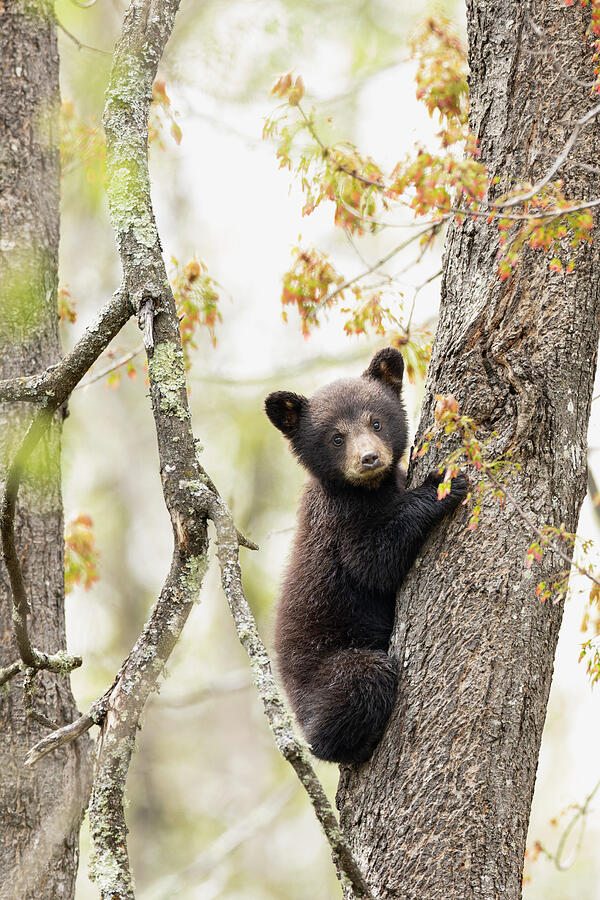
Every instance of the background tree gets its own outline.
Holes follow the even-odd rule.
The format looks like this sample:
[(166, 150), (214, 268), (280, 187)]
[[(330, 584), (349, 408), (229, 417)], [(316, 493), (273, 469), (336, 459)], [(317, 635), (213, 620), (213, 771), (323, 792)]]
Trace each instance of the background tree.
[[(1, 85), (0, 108), (0, 142), (3, 149), (0, 172), (0, 378), (27, 376), (56, 363), (59, 357), (57, 302), (59, 217), (59, 156), (57, 143), (59, 100), (56, 32), (51, 3), (44, 1), (33, 6), (17, 1), (3, 5), (0, 32)], [(67, 678), (63, 675), (28, 668), (22, 690), (10, 690), (0, 701), (0, 801), (3, 835), (0, 845), (1, 896), (48, 898), (72, 896), (75, 881), (80, 824), (87, 800), (88, 741), (67, 749), (47, 760), (43, 773), (27, 771), (23, 764), (28, 747), (47, 733), (48, 723), (70, 721), (77, 712)], [(63, 554), (63, 517), (60, 478), (60, 440), (64, 410), (57, 411), (22, 485), (17, 521), (25, 587), (29, 599), (30, 634), (34, 647), (50, 653), (65, 649)], [(3, 566), (0, 572), (0, 668), (13, 665), (24, 671), (26, 662), (19, 658), (13, 625), (15, 619), (7, 570)], [(0, 464), (4, 483), (7, 463), (19, 445), (31, 411), (18, 404), (3, 404), (0, 434)]]

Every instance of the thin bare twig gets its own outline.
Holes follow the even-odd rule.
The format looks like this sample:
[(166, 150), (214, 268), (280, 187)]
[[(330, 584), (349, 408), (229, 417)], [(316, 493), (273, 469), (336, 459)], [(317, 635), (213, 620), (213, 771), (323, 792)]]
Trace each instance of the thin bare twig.
[(589, 91), (594, 87), (596, 81), (584, 81), (573, 76), (566, 72), (564, 67), (550, 43), (544, 31), (535, 21), (528, 11), (526, 17), (533, 31), (543, 44), (543, 54), (550, 62), (555, 71), (565, 80)]
[(126, 354), (110, 365), (80, 382), (74, 389), (77, 390), (85, 388), (94, 383), (102, 379), (109, 374), (127, 364), (132, 359), (141, 353), (145, 349), (142, 343), (132, 351)]
[[(576, 810), (575, 814), (564, 830), (559, 841), (556, 852), (552, 857), (557, 870), (562, 871), (566, 871), (572, 866), (576, 859), (580, 849), (583, 838), (584, 830), (585, 818), (589, 811), (589, 807), (594, 797), (600, 788), (600, 779), (585, 799), (584, 803)], [(579, 821), (581, 824), (578, 838), (570, 858), (566, 862), (563, 858), (567, 841), (571, 833)]]
[(292, 795), (293, 790), (287, 785), (270, 796), (246, 817), (237, 822), (217, 838), (208, 849), (200, 853), (193, 862), (180, 871), (166, 876), (144, 892), (142, 900), (170, 900), (188, 882), (193, 878), (195, 884), (206, 879), (209, 874), (223, 863), (236, 849), (255, 835), (259, 830), (263, 829), (277, 817)]
[(0, 688), (24, 669), (24, 665), (21, 659), (1, 669), (0, 670)]
[(600, 167), (592, 165), (576, 160), (568, 160), (569, 165), (594, 174), (600, 175)]
[[(106, 56), (113, 56), (110, 52), (95, 47), (82, 42), (59, 21), (57, 19), (57, 27), (76, 45), (78, 50), (84, 49)], [(94, 5), (91, 2), (88, 6)]]
[[(543, 212), (537, 213), (510, 214), (498, 213), (497, 218), (504, 220), (515, 222), (520, 222), (544, 220), (551, 221), (562, 216), (600, 206), (600, 198), (596, 198), (592, 200), (574, 204), (563, 208), (551, 208)], [(456, 207), (451, 207), (449, 212), (465, 217), (484, 217), (489, 218), (491, 214), (489, 210), (475, 210), (463, 209)], [(503, 205), (499, 203), (499, 208)]]
[(90, 729), (95, 724), (100, 724), (105, 714), (106, 694), (102, 698), (94, 703), (89, 712), (81, 716), (73, 722), (61, 727), (52, 733), (44, 737), (29, 750), (25, 759), (25, 765), (32, 766), (49, 753), (73, 741)]
[(428, 226), (410, 237), (395, 247), (384, 256), (368, 267), (367, 269), (355, 276), (346, 280), (320, 301), (321, 305), (326, 305), (342, 292), (353, 284), (367, 276), (378, 269), (387, 262), (404, 249), (425, 235), (431, 232), (434, 234), (442, 227), (442, 223), (437, 223)]
[(246, 690), (252, 686), (252, 681), (246, 669), (228, 673), (219, 680), (207, 685), (193, 693), (179, 697), (166, 698), (161, 695), (157, 702), (162, 708), (183, 709), (196, 706), (216, 697), (222, 696), (226, 694), (235, 693)]

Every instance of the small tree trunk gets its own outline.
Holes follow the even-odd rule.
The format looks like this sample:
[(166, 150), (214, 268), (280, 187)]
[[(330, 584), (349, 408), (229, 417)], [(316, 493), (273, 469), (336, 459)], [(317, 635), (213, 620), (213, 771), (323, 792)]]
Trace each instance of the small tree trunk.
[[(477, 532), (466, 532), (467, 510), (460, 511), (432, 536), (400, 592), (392, 650), (403, 661), (398, 703), (384, 739), (368, 765), (343, 771), (338, 796), (343, 825), (367, 877), (379, 897), (407, 900), (516, 900), (521, 896), (522, 868), (532, 795), (563, 604), (541, 603), (534, 597), (537, 580), (552, 581), (565, 564), (550, 552), (530, 571), (524, 567), (525, 550), (534, 537), (513, 505), (486, 498)], [(511, 449), (521, 469), (508, 475), (505, 485), (534, 524), (560, 525), (575, 530), (586, 487), (586, 438), (598, 342), (600, 247), (597, 227), (593, 245), (577, 249), (574, 274), (550, 273), (548, 257), (541, 251), (527, 251), (514, 275), (503, 283), (497, 276), (497, 227), (481, 219), (451, 226), (447, 242), (441, 311), (419, 433), (433, 423), (434, 394), (454, 393), (462, 412), (475, 418), (482, 436), (498, 432), (491, 445), (494, 455)], [(470, 56), (471, 126), (480, 143), (484, 164), (500, 178), (499, 193), (519, 180), (540, 178), (560, 151), (578, 119), (595, 101), (567, 78), (590, 80), (591, 56), (584, 35), (590, 11), (539, 2), (467, 0)], [(587, 200), (598, 194), (598, 179), (572, 164), (565, 166), (567, 196)], [(600, 128), (592, 123), (581, 135), (572, 157), (596, 166), (600, 155)], [(450, 440), (420, 459), (410, 475), (416, 483), (453, 448)], [(528, 15), (540, 25), (561, 66), (528, 51), (541, 49)]]
[[(57, 280), (59, 228), (58, 61), (53, 5), (49, 0), (4, 0), (0, 7), (0, 336), (0, 379), (39, 372), (58, 360), (60, 354), (57, 308)], [(75, 743), (52, 755), (31, 771), (22, 766), (27, 749), (48, 731), (25, 714), (22, 674), (6, 684), (0, 697), (0, 899), (72, 899), (77, 865), (79, 832), (88, 772), (87, 741)], [(51, 654), (65, 646), (62, 503), (60, 489), (60, 436), (62, 415), (57, 418), (35, 455), (19, 493), (16, 533), (31, 608), (30, 631), (34, 646)], [(36, 679), (35, 709), (60, 725), (72, 721), (76, 709), (67, 679), (43, 672)], [(3, 404), (0, 408), (0, 471), (2, 475), (34, 410), (27, 404)], [(12, 627), (12, 602), (6, 570), (0, 565), (0, 668), (19, 659)]]

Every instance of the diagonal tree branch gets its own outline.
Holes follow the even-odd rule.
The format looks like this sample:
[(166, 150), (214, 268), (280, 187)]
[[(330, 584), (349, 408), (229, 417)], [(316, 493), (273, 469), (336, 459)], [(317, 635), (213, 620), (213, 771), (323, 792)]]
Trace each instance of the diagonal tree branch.
[(235, 527), (227, 506), (202, 484), (198, 488), (198, 498), (205, 506), (208, 515), (215, 525), (222, 586), (232, 613), (240, 641), (248, 655), (256, 687), (263, 703), (264, 711), (279, 751), (293, 768), (308, 795), (320, 824), (331, 847), (333, 861), (343, 885), (351, 889), (356, 900), (373, 900), (373, 895), (341, 830), (339, 824), (312, 765), (306, 744), (295, 735), (291, 717), (284, 703), (272, 673), (270, 661), (243, 590), (238, 555), (239, 550)]
[(55, 365), (40, 374), (0, 381), (0, 402), (11, 401), (26, 401), (42, 403), (54, 409), (61, 405), (112, 340), (134, 313), (126, 291), (117, 291), (113, 297), (104, 305), (72, 350)]
[[(47, 654), (32, 647), (28, 632), (28, 618), (30, 609), (15, 539), (15, 517), (19, 488), (27, 463), (42, 437), (50, 426), (57, 409), (64, 403), (77, 383), (132, 314), (132, 308), (124, 292), (117, 292), (99, 313), (95, 321), (90, 325), (71, 352), (58, 363), (39, 375), (0, 381), (0, 401), (36, 401), (39, 406), (9, 467), (0, 507), (0, 534), (2, 546), (2, 556), (8, 572), (13, 602), (13, 627), (22, 664), (35, 670), (46, 670), (59, 673), (67, 673), (82, 665), (82, 658), (64, 653)], [(18, 673), (9, 667), (12, 674), (2, 673), (4, 681)]]

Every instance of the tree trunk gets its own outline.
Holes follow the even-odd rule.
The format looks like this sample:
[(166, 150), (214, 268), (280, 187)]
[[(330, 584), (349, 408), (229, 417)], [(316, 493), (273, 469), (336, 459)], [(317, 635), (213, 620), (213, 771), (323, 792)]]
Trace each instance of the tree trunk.
[[(465, 531), (469, 511), (460, 510), (432, 536), (400, 592), (392, 648), (402, 662), (398, 704), (383, 740), (369, 764), (342, 771), (338, 799), (343, 825), (366, 875), (379, 897), (421, 900), (513, 900), (520, 897), (524, 851), (539, 750), (563, 605), (541, 604), (534, 595), (538, 580), (551, 581), (565, 564), (550, 552), (530, 571), (524, 567), (525, 550), (534, 537), (513, 505), (486, 497), (477, 532)], [(597, 227), (593, 244), (577, 248), (574, 274), (550, 273), (548, 257), (541, 251), (527, 251), (517, 271), (504, 283), (497, 276), (498, 229), (482, 218), (449, 228), (441, 309), (419, 434), (433, 423), (434, 394), (454, 393), (462, 412), (475, 418), (482, 436), (498, 432), (491, 445), (494, 455), (511, 449), (521, 468), (507, 476), (506, 486), (530, 521), (575, 529), (586, 486), (586, 436), (596, 361), (600, 296), (600, 247)], [(471, 124), (491, 174), (499, 176), (498, 194), (523, 178), (532, 181), (544, 173), (594, 99), (571, 79), (590, 80), (591, 56), (584, 36), (590, 10), (537, 1), (532, 3), (468, 0)], [(598, 178), (569, 162), (564, 168), (567, 196), (590, 200)], [(592, 122), (581, 135), (572, 154), (579, 162), (596, 165), (600, 156), (600, 128)], [(452, 438), (423, 456), (410, 474), (415, 483), (453, 448)], [(541, 49), (528, 15), (539, 24), (560, 66), (527, 51)]]
[[(35, 373), (58, 361), (60, 354), (57, 308), (57, 280), (59, 231), (58, 58), (52, 0), (3, 0), (0, 11), (0, 379)], [(75, 743), (47, 758), (34, 769), (23, 768), (25, 752), (49, 730), (26, 715), (22, 674), (5, 684), (0, 697), (0, 898), (4, 900), (73, 898), (78, 854), (78, 839), (88, 771), (87, 741)], [(58, 415), (34, 456), (20, 490), (16, 526), (17, 539), (31, 611), (30, 633), (34, 647), (52, 653), (65, 648), (62, 503), (60, 489), (60, 436), (62, 415)], [(61, 725), (74, 719), (75, 706), (67, 678), (43, 672), (37, 676), (33, 708)], [(0, 406), (0, 466), (3, 483), (6, 466), (34, 410), (31, 405), (14, 403)], [(12, 625), (12, 602), (6, 570), (0, 566), (0, 668), (19, 660)]]

